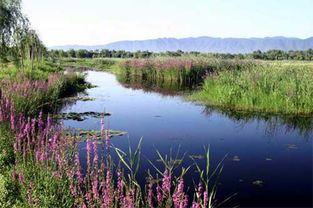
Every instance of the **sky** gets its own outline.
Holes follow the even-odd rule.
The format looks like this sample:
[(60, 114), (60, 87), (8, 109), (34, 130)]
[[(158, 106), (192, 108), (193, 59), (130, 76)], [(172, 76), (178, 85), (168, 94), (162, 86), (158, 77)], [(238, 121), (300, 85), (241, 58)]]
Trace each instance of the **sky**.
[(44, 43), (48, 46), (53, 46), (73, 44), (84, 45), (96, 45), (125, 40), (141, 40), (168, 37), (178, 38), (203, 36), (218, 37), (240, 37), (244, 38), (255, 37), (265, 37), (280, 36), (306, 38), (313, 36), (313, 0), (49, 0), (23, 0), (23, 11), (29, 19), (33, 28), (37, 30)]

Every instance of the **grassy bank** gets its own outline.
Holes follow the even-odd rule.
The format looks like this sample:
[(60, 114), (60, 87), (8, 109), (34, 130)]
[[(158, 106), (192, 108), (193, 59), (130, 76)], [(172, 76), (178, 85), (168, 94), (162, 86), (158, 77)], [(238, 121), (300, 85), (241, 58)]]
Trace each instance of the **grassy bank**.
[[(32, 160), (26, 159), (26, 154), (30, 154), (30, 151), (25, 152), (22, 160), (17, 153), (18, 146), (25, 145), (30, 149), (41, 144), (35, 143), (35, 138), (50, 134), (47, 128), (45, 133), (41, 132), (41, 128), (45, 125), (43, 121), (44, 114), (40, 113), (40, 118), (36, 117), (40, 112), (47, 112), (55, 108), (58, 103), (59, 98), (84, 89), (89, 86), (85, 82), (83, 75), (72, 73), (64, 74), (63, 70), (50, 63), (43, 63), (33, 68), (29, 68), (19, 69), (13, 65), (8, 64), (4, 65), (0, 68), (0, 207), (59, 207), (69, 195), (66, 188), (64, 191), (65, 181), (52, 177), (51, 167), (47, 166), (34, 166)], [(37, 190), (34, 194), (41, 200), (41, 205), (37, 206), (28, 203), (29, 189)], [(23, 181), (29, 179), (33, 182), (30, 183), (17, 183), (16, 177)], [(51, 121), (47, 125), (52, 129)], [(54, 195), (58, 192), (61, 194)], [(17, 137), (19, 142), (17, 144)]]
[[(45, 107), (53, 107), (61, 96), (65, 96), (69, 89), (81, 89), (81, 83), (84, 79), (75, 73), (46, 72), (40, 69), (30, 70), (19, 70), (9, 67), (1, 70), (0, 125), (0, 207), (6, 208), (17, 207), (111, 207), (192, 207), (214, 207), (218, 205), (215, 198), (217, 185), (215, 180), (221, 172), (222, 168), (221, 162), (215, 169), (209, 169), (209, 152), (205, 152), (207, 165), (203, 171), (194, 161), (193, 170), (198, 172), (199, 176), (195, 181), (194, 187), (184, 187), (184, 176), (191, 167), (181, 167), (184, 157), (168, 155), (163, 157), (157, 152), (163, 168), (156, 168), (151, 161), (153, 171), (147, 171), (146, 184), (139, 184), (137, 174), (140, 168), (142, 139), (134, 150), (130, 147), (127, 153), (117, 148), (112, 147), (108, 130), (104, 129), (104, 123), (102, 118), (101, 135), (100, 139), (92, 134), (88, 136), (70, 135), (48, 115), (43, 114)], [(79, 147), (82, 143), (86, 148), (86, 162), (80, 155)], [(118, 162), (114, 164), (110, 154), (113, 150), (118, 157)], [(104, 142), (105, 146), (100, 149), (98, 142)], [(188, 196), (191, 189), (193, 194)], [(80, 164), (85, 163), (87, 168)]]
[(201, 102), (208, 105), (214, 105), (251, 111), (258, 111), (271, 113), (292, 114), (313, 114), (313, 67), (311, 62), (267, 62), (258, 66), (252, 67), (248, 70), (223, 70), (214, 72), (208, 74), (203, 85), (202, 89), (198, 92), (188, 97), (189, 100)]
[(1, 99), (12, 102), (12, 107), (11, 111), (17, 113), (22, 113), (26, 116), (31, 116), (36, 114), (41, 111), (51, 110), (51, 107), (54, 107), (60, 98), (69, 95), (78, 91), (82, 91), (91, 86), (85, 82), (84, 75), (71, 72), (64, 74), (63, 70), (58, 69), (53, 71), (47, 69), (43, 70), (39, 68), (33, 70), (27, 69), (22, 70), (12, 67), (9, 67), (0, 69), (0, 79)]

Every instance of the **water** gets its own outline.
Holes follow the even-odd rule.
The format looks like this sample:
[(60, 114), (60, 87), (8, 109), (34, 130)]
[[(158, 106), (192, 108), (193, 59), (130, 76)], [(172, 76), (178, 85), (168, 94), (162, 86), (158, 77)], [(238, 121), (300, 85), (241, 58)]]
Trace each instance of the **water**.
[[(62, 112), (112, 112), (112, 116), (106, 119), (106, 128), (129, 132), (124, 136), (112, 138), (112, 142), (115, 146), (125, 150), (128, 146), (128, 140), (135, 145), (142, 136), (144, 138), (142, 153), (144, 157), (156, 162), (157, 158), (155, 151), (157, 149), (163, 154), (168, 154), (171, 147), (176, 151), (180, 145), (182, 153), (186, 152), (187, 156), (184, 165), (190, 165), (191, 161), (187, 155), (195, 155), (204, 154), (204, 146), (210, 145), (211, 163), (215, 166), (227, 153), (227, 157), (223, 163), (224, 167), (219, 183), (218, 192), (218, 199), (222, 200), (233, 194), (238, 193), (223, 206), (260, 207), (312, 207), (312, 201), (312, 118), (296, 118), (276, 117), (264, 115), (253, 115), (242, 112), (235, 112), (219, 109), (214, 109), (184, 101), (182, 97), (173, 95), (164, 95), (148, 90), (127, 88), (118, 82), (115, 75), (105, 72), (88, 71), (87, 80), (98, 87), (86, 91), (89, 97), (96, 98), (96, 101), (78, 101), (74, 104), (64, 108)], [(100, 129), (100, 122), (98, 118), (89, 118), (81, 122), (70, 120), (65, 120), (65, 128)], [(143, 183), (147, 168), (153, 169), (146, 159), (142, 160), (139, 177)], [(196, 180), (196, 174), (191, 172), (186, 181), (192, 184), (192, 179)], [(261, 185), (252, 184), (256, 181), (263, 181)], [(204, 160), (196, 159), (203, 167)], [(81, 144), (82, 152), (86, 151)], [(240, 160), (233, 160), (234, 156)]]

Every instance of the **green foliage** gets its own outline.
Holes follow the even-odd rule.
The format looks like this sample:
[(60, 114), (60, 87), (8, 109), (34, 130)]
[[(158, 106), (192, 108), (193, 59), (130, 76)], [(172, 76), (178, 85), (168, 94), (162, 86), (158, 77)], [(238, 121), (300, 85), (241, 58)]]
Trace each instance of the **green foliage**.
[(0, 47), (0, 63), (7, 63), (11, 62), (19, 67), (24, 68), (24, 62), (28, 59), (31, 63), (31, 67), (33, 70), (34, 62), (39, 63), (42, 61), (43, 57), (46, 52), (46, 48), (41, 41), (35, 30), (30, 29), (30, 25), (28, 20), (21, 11), (21, 0), (0, 0)]
[(17, 183), (13, 181), (11, 176), (7, 174), (6, 175), (2, 175), (0, 172), (0, 207), (3, 208), (22, 207), (16, 204), (19, 203), (21, 199), (19, 193), (19, 187)]
[(249, 70), (225, 70), (212, 73), (208, 76), (203, 86), (203, 89), (199, 92), (189, 97), (192, 100), (199, 100), (209, 105), (221, 105), (238, 108), (238, 109), (253, 110), (269, 112), (289, 114), (308, 114), (313, 113), (313, 104), (312, 100), (313, 96), (313, 71), (311, 65), (279, 64), (272, 63), (257, 66), (252, 68)]
[(61, 178), (54, 176), (53, 168), (51, 168), (48, 166), (35, 166), (31, 163), (26, 162), (17, 166), (16, 167), (16, 173), (22, 173), (24, 177), (24, 185), (20, 187), (21, 196), (25, 196), (20, 203), (22, 206), (20, 207), (26, 207), (30, 206), (30, 202), (28, 201), (26, 197), (30, 192), (33, 203), (36, 203), (36, 207), (50, 208), (51, 207), (58, 207), (62, 208), (73, 207), (74, 201), (73, 197), (70, 192), (69, 188), (69, 180), (65, 177), (61, 177)]

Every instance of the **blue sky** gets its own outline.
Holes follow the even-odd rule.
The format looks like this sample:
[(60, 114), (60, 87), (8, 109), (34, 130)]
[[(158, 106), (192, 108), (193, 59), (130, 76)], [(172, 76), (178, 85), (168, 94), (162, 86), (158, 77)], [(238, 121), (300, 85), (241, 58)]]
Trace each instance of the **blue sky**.
[(122, 40), (138, 40), (165, 37), (174, 37), (178, 38), (203, 36), (222, 37), (260, 37), (281, 36), (305, 38), (313, 36), (313, 0), (54, 0), (50, 1), (38, 0), (23, 0), (23, 10), (30, 20), (34, 29), (36, 29), (47, 46), (71, 44), (89, 45), (102, 44)]

